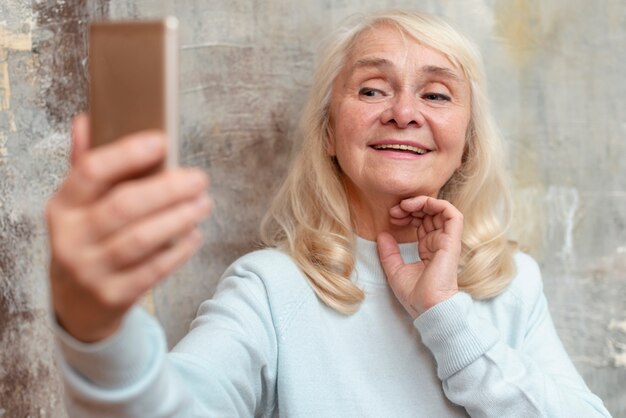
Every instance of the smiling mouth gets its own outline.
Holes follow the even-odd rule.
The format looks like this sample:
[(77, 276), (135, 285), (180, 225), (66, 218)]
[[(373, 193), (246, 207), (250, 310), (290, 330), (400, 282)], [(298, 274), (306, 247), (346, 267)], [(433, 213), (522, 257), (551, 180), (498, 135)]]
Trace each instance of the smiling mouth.
[(421, 155), (427, 154), (431, 150), (424, 149), (409, 145), (399, 144), (387, 144), (383, 145), (377, 145), (371, 146), (377, 150), (390, 150), (411, 153)]

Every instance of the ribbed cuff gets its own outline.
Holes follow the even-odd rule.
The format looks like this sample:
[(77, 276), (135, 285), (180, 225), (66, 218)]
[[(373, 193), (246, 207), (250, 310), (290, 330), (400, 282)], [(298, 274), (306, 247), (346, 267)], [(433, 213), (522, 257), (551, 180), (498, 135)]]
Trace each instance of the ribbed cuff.
[(162, 333), (154, 318), (138, 307), (133, 307), (127, 314), (120, 329), (115, 334), (97, 343), (82, 343), (71, 336), (53, 320), (59, 349), (62, 354), (64, 363), (69, 366), (71, 372), (78, 374), (95, 386), (106, 388), (119, 388), (130, 384), (140, 377), (154, 359), (155, 350), (165, 350), (164, 336), (159, 336), (154, 333)]
[(469, 365), (481, 356), (497, 342), (499, 334), (496, 328), (488, 321), (479, 317), (474, 311), (472, 298), (466, 293), (460, 292), (455, 295), (431, 308), (415, 319), (414, 324), (421, 336), (423, 342), (432, 352), (437, 363), (437, 372), (440, 379), (445, 380)]

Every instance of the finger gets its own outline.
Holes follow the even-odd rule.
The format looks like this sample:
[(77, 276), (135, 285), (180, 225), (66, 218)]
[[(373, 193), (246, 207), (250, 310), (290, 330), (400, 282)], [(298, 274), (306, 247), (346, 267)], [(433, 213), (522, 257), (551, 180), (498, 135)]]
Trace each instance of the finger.
[(427, 196), (418, 196), (416, 197), (408, 198), (401, 201), (399, 205), (403, 210), (410, 213), (415, 212), (421, 211), (426, 202), (430, 198)]
[(426, 214), (421, 210), (417, 211), (415, 211), (411, 212), (411, 216), (417, 218), (422, 218), (426, 216)]
[(137, 299), (161, 280), (169, 275), (193, 256), (202, 243), (202, 235), (198, 229), (195, 229), (188, 234), (177, 241), (175, 245), (164, 249), (158, 253), (155, 254), (143, 263), (128, 270), (112, 279), (111, 284), (111, 291), (114, 295), (112, 297), (128, 304), (134, 303)]
[(459, 236), (462, 232), (463, 216), (451, 203), (445, 200), (432, 198), (429, 197), (425, 203), (423, 209), (422, 209), (426, 215), (437, 216), (439, 213), (443, 222), (443, 230), (447, 233), (452, 233)]
[(443, 229), (444, 227), (445, 221), (442, 214), (440, 213), (432, 217), (432, 219), (433, 225), (435, 229)]
[(389, 212), (391, 217), (394, 218), (404, 218), (408, 216), (410, 212), (403, 210), (400, 205), (395, 205), (397, 206), (392, 207)]
[(424, 244), (426, 243), (425, 237), (426, 237), (428, 233), (427, 232), (424, 227), (417, 227), (417, 236), (420, 247)]
[(403, 226), (411, 225), (417, 228), (422, 225), (423, 219), (421, 219), (425, 216), (423, 212), (419, 212), (415, 213), (410, 213), (403, 217), (390, 217), (390, 223), (394, 225)]
[(207, 195), (193, 201), (180, 204), (173, 208), (153, 216), (137, 225), (111, 238), (105, 245), (102, 251), (105, 265), (113, 270), (119, 270), (144, 260), (195, 228), (196, 224), (208, 215), (211, 208), (211, 203)]
[(86, 113), (81, 113), (73, 119), (72, 128), (72, 135), (71, 154), (70, 158), (71, 166), (74, 166), (79, 159), (81, 159), (89, 147), (89, 119)]
[(127, 136), (113, 143), (101, 146), (95, 149), (83, 152), (76, 161), (68, 177), (59, 191), (59, 197), (66, 204), (71, 206), (90, 203), (104, 194), (116, 183), (123, 180), (138, 176), (155, 167), (163, 161), (165, 154), (165, 138), (163, 134), (156, 131), (147, 131)]
[(433, 217), (431, 216), (425, 216), (423, 219), (423, 220), (422, 224), (426, 232), (431, 232), (435, 230), (435, 227), (433, 221)]
[(382, 231), (377, 237), (377, 245), (380, 261), (388, 280), (392, 280), (392, 278), (396, 276), (398, 272), (405, 264), (401, 256), (400, 250), (394, 237), (390, 234)]
[(432, 198), (428, 197), (422, 209), (425, 214), (430, 215), (436, 215), (441, 213), (446, 221), (452, 218), (460, 215), (460, 212), (449, 202), (445, 200)]
[(410, 223), (413, 227), (422, 229), (424, 228), (421, 228), (423, 223), (423, 218), (411, 217), (411, 221)]
[(400, 226), (404, 226), (408, 225), (412, 223), (414, 218), (410, 216), (408, 216), (401, 218), (397, 218), (391, 217), (390, 219), (390, 223), (396, 225)]
[(127, 182), (117, 187), (100, 201), (94, 205), (93, 209), (87, 214), (90, 227), (90, 239), (95, 240), (101, 239), (136, 220), (188, 200), (200, 197), (208, 187), (208, 178), (203, 171), (196, 169), (177, 169), (165, 171), (147, 178)]

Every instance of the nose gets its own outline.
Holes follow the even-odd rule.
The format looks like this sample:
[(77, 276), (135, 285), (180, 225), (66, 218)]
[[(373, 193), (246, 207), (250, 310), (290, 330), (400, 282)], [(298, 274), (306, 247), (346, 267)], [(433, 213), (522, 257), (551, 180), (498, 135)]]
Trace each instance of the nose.
[(424, 124), (425, 120), (422, 112), (420, 98), (413, 93), (409, 92), (400, 92), (389, 102), (390, 106), (381, 114), (381, 122), (386, 125), (393, 124), (400, 128), (407, 128), (411, 126), (420, 127)]

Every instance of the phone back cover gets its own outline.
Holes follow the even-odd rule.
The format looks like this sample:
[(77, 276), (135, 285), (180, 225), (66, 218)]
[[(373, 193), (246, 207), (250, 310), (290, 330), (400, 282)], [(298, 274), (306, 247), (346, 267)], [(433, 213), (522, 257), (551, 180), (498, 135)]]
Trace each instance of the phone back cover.
[[(105, 22), (92, 24), (90, 30), (90, 86), (91, 142), (92, 146), (99, 146), (134, 132), (147, 129), (156, 129), (166, 132), (169, 138), (168, 159), (172, 159), (171, 154), (176, 155), (176, 150), (172, 149), (177, 142), (177, 55), (176, 22), (166, 20), (151, 22)], [(174, 161), (168, 161), (168, 165)]]

